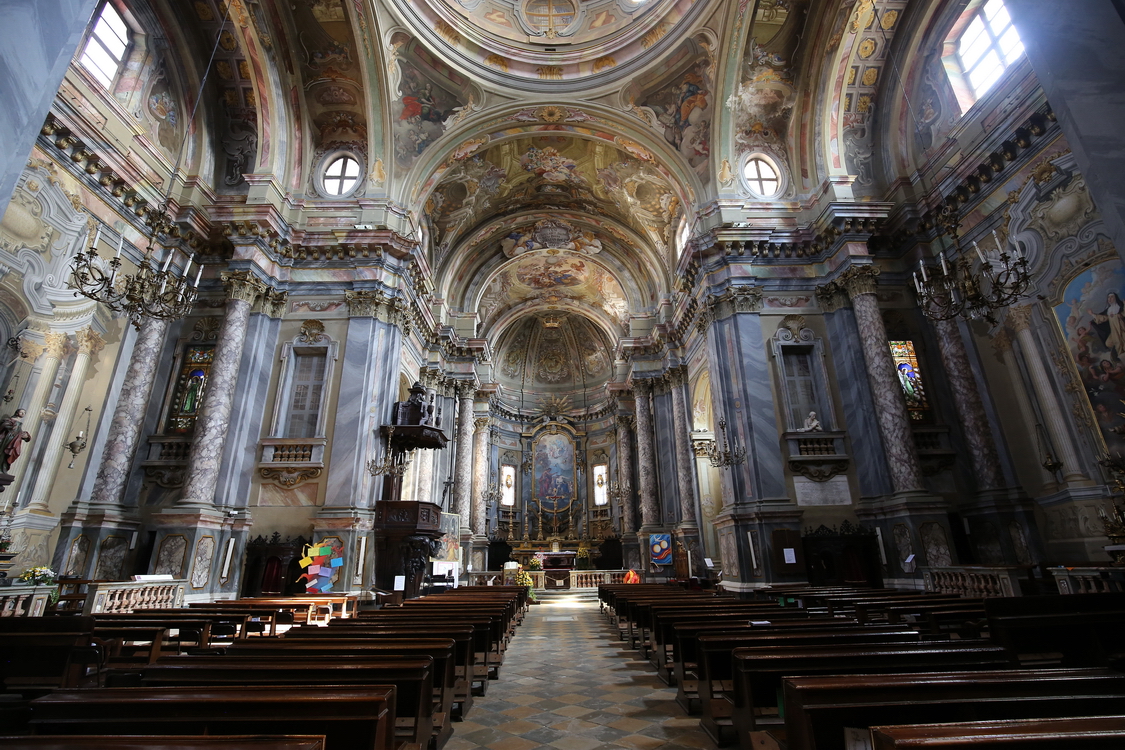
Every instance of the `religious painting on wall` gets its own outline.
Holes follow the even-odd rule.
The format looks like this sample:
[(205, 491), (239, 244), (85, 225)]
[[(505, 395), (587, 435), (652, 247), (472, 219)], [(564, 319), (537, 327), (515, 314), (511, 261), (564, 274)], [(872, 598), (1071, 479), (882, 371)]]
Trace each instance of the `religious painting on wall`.
[(180, 375), (176, 383), (176, 388), (168, 419), (167, 432), (174, 434), (184, 434), (192, 432), (204, 398), (215, 350), (214, 345), (191, 345), (186, 347)]
[(441, 513), (440, 528), (442, 535), (439, 539), (435, 552), (430, 558), (431, 562), (459, 562), (461, 550), (459, 541), (460, 515), (453, 513), (446, 513)]
[(1066, 347), (1072, 359), (1108, 450), (1112, 453), (1125, 452), (1125, 359), (1125, 304), (1121, 301), (1125, 292), (1125, 267), (1119, 259), (1112, 258), (1082, 272), (1069, 281), (1063, 291), (1060, 303), (1053, 308), (1063, 333)]
[(561, 433), (548, 433), (541, 436), (536, 443), (534, 465), (534, 490), (536, 502), (545, 513), (563, 513), (569, 509), (574, 499), (575, 483), (575, 459), (574, 444), (569, 436)]

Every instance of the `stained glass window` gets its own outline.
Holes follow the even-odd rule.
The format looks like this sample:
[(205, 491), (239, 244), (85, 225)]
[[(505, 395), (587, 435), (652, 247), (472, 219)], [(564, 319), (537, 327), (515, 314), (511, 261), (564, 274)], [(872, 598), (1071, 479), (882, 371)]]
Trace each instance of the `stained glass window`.
[(501, 470), (501, 505), (506, 506), (515, 506), (515, 466), (511, 465), (502, 465)]
[(175, 393), (167, 424), (167, 431), (172, 434), (186, 434), (192, 432), (206, 394), (210, 370), (214, 356), (214, 345), (190, 345), (185, 348), (183, 363), (176, 385)]
[(925, 420), (930, 409), (914, 346), (912, 341), (890, 341), (889, 345), (894, 362), (897, 376), (903, 391), (907, 407), (912, 420), (917, 421)]
[(608, 465), (604, 464), (598, 464), (593, 467), (594, 491), (594, 506), (604, 506), (608, 504)]

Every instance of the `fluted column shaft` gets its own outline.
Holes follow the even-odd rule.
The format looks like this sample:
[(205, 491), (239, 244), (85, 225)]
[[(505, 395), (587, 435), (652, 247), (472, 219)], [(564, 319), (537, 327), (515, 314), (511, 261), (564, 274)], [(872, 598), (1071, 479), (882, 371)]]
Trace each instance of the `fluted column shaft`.
[(970, 365), (966, 348), (956, 320), (934, 321), (939, 347), (969, 452), (978, 490), (998, 489), (1002, 484), (998, 452), (986, 416), (982, 399)]
[(621, 506), (621, 522), (623, 535), (635, 532), (635, 493), (632, 485), (633, 467), (633, 455), (631, 439), (631, 418), (627, 416), (617, 416), (617, 425), (618, 485), (626, 490), (625, 497)]
[(202, 408), (196, 424), (186, 470), (182, 497), (177, 504), (178, 509), (210, 509), (214, 507), (221, 458), (226, 440), (232, 404), (248, 327), (252, 304), (265, 289), (265, 285), (245, 272), (221, 274), (228, 293), (226, 310), (203, 400)]
[(893, 488), (896, 493), (919, 491), (923, 489), (922, 475), (905, 402), (897, 379), (885, 329), (876, 298), (876, 282), (877, 270), (869, 266), (851, 268), (840, 280), (851, 299), (874, 403), (879, 430), (882, 437)]
[(29, 512), (49, 514), (48, 500), (67, 445), (71, 441), (70, 431), (85, 382), (90, 359), (104, 347), (105, 343), (97, 333), (88, 327), (76, 333), (78, 346), (75, 360), (55, 420), (46, 449), (43, 454), (27, 508)]
[(98, 471), (89, 501), (91, 505), (103, 507), (119, 507), (124, 505), (124, 495), (131, 467), (135, 457), (164, 339), (169, 321), (155, 318), (145, 318), (135, 340), (128, 367), (107, 436)]
[(682, 368), (674, 371), (670, 380), (673, 405), (673, 420), (675, 432), (674, 450), (675, 450), (681, 524), (682, 528), (696, 528), (697, 522), (694, 492), (692, 452), (690, 446), (690, 432), (684, 388), (686, 378)]
[[(34, 436), (43, 425), (43, 413), (54, 386), (60, 363), (69, 351), (69, 339), (66, 333), (58, 332), (48, 332), (44, 338), (43, 361), (38, 379), (25, 409), (24, 429)], [(11, 470), (16, 479), (5, 493), (7, 503), (15, 503), (25, 478), (31, 469), (29, 456), (24, 455)], [(24, 344), (25, 348), (30, 348), (30, 344)]]
[(661, 521), (661, 516), (657, 499), (655, 477), (655, 456), (652, 414), (652, 385), (643, 381), (635, 381), (637, 431), (638, 451), (638, 491), (640, 498), (642, 527), (658, 527)]
[(492, 420), (487, 417), (474, 419), (473, 462), (471, 516), (471, 527), (474, 535), (483, 536), (487, 534), (487, 508), (485, 498), (485, 494), (487, 490), (489, 461), (488, 449), (489, 445), (488, 440), (490, 427)]
[(1071, 440), (1068, 428), (1044, 363), (1045, 355), (1041, 352), (1031, 328), (1031, 306), (1022, 306), (1009, 310), (1008, 321), (1014, 331), (1023, 353), (1023, 358), (1040, 406), (1046, 428), (1055, 451), (1056, 459), (1062, 463), (1063, 478), (1067, 481), (1081, 481), (1089, 479), (1082, 471), (1081, 465)]
[(452, 512), (461, 516), (461, 529), (470, 529), (470, 499), (472, 468), (472, 450), (473, 406), (475, 394), (475, 384), (467, 383), (458, 387), (458, 418), (457, 423)]

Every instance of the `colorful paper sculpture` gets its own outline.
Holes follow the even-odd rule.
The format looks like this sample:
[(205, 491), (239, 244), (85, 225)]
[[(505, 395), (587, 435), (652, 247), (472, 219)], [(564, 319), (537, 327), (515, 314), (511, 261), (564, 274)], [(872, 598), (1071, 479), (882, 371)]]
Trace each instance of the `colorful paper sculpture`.
[(306, 582), (306, 594), (323, 594), (331, 591), (332, 583), (332, 578), (343, 565), (342, 547), (332, 545), (326, 540), (322, 540), (319, 544), (305, 546), (304, 558), (300, 560), (300, 566), (306, 570), (297, 580)]
[(672, 555), (671, 534), (650, 534), (650, 550), (652, 563), (656, 565), (667, 565), (672, 563)]

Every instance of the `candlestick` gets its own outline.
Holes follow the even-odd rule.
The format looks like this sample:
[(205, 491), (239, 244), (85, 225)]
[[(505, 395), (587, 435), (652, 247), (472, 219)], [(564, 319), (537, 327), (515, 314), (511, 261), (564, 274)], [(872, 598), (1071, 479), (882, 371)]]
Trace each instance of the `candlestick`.
[(946, 276), (950, 275), (948, 269), (944, 255), (944, 251), (939, 254), (939, 259), (943, 274)]
[(114, 258), (118, 258), (122, 255), (124, 241), (125, 239), (123, 233), (119, 236), (119, 240), (116, 251)]
[(921, 274), (922, 280), (924, 283), (928, 283), (928, 280), (924, 263), (921, 261), (919, 261), (919, 267)]
[(100, 222), (96, 227), (94, 239), (90, 247), (96, 251), (100, 239), (101, 227)]
[(983, 253), (979, 247), (978, 243), (974, 239), (973, 246), (982, 264), (986, 264), (987, 262)]

